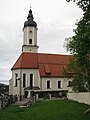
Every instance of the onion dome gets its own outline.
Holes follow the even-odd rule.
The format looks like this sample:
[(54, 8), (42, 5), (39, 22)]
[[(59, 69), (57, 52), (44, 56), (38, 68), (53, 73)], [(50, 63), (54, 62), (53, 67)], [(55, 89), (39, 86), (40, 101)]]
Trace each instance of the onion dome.
[(30, 7), (29, 13), (27, 19), (28, 20), (24, 22), (24, 27), (31, 26), (36, 28), (37, 27), (37, 23), (32, 19), (34, 19), (31, 8)]

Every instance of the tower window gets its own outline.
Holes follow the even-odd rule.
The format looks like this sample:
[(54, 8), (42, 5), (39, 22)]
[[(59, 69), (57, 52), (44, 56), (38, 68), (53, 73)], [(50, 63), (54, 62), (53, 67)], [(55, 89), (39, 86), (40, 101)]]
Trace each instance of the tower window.
[(29, 44), (32, 44), (32, 39), (29, 39)]
[(58, 88), (61, 88), (61, 81), (58, 81)]
[(47, 89), (50, 89), (50, 81), (47, 81)]
[(32, 31), (29, 32), (32, 33)]
[(19, 74), (15, 73), (15, 87), (17, 87), (18, 83), (18, 75)]
[(23, 77), (23, 87), (27, 86), (26, 85), (26, 74), (24, 72)]

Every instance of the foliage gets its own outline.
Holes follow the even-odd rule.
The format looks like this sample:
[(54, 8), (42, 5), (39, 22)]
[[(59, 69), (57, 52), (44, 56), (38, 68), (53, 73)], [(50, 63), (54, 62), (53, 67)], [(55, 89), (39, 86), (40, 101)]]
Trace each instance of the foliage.
[(31, 96), (32, 98), (35, 94), (35, 92), (33, 91), (31, 91)]
[(0, 94), (3, 93), (3, 94), (9, 91), (9, 86), (4, 84), (1, 84), (0, 82)]
[(76, 2), (77, 5), (84, 11), (88, 10), (87, 9), (90, 5), (90, 0), (67, 0), (65, 1), (70, 2), (71, 1)]
[(86, 115), (83, 114), (85, 110), (88, 110), (86, 109), (90, 106), (83, 104), (79, 104), (81, 103), (65, 100), (55, 100), (49, 101), (45, 100), (47, 101), (42, 101), (38, 102), (31, 107), (27, 108), (18, 108), (20, 107), (13, 105), (15, 106), (10, 106), (2, 110), (0, 110), (0, 120), (12, 120), (10, 119), (15, 120), (89, 120), (90, 118), (90, 114)]
[(39, 98), (50, 99), (49, 93), (50, 95), (51, 93), (51, 96), (56, 98), (65, 97), (67, 96), (67, 91), (61, 91), (63, 92), (57, 91), (59, 92), (55, 91), (46, 91), (48, 92), (43, 91), (38, 93), (39, 94)]
[(39, 92), (39, 98), (41, 98), (48, 99), (49, 97), (48, 92)]
[[(76, 90), (76, 87), (78, 91), (87, 91), (87, 88), (89, 92), (90, 90), (90, 55), (89, 57), (90, 51), (90, 1), (88, 0), (76, 0), (76, 1), (74, 0), (74, 2), (76, 2), (79, 7), (83, 10), (83, 16), (77, 24), (76, 22), (77, 27), (75, 31), (75, 35), (71, 37), (67, 40), (67, 42), (66, 47), (68, 52), (69, 50), (72, 55), (73, 53), (73, 59), (69, 64), (67, 67), (67, 71), (72, 72), (70, 73), (75, 73), (71, 75), (74, 79), (73, 78), (72, 86), (73, 84)], [(68, 0), (71, 1), (73, 0)]]

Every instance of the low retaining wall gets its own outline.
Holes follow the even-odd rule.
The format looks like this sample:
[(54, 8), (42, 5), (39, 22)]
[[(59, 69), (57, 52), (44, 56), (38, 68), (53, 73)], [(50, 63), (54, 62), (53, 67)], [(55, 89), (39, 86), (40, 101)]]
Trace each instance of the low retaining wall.
[(90, 92), (86, 93), (87, 92), (82, 92), (78, 93), (67, 93), (67, 95), (68, 99), (69, 99), (80, 102), (81, 103), (89, 104), (90, 106)]

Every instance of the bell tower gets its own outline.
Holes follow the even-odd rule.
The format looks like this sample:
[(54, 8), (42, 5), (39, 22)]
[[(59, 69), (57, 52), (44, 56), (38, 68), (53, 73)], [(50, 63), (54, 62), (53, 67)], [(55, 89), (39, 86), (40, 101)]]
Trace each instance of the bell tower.
[(24, 22), (23, 33), (23, 41), (22, 52), (32, 52), (37, 53), (38, 51), (39, 46), (37, 46), (37, 29), (38, 31), (37, 27), (37, 23), (32, 19), (34, 19), (31, 8), (30, 7), (29, 13), (27, 19), (28, 20)]

